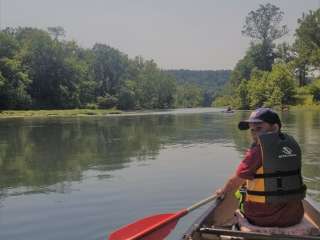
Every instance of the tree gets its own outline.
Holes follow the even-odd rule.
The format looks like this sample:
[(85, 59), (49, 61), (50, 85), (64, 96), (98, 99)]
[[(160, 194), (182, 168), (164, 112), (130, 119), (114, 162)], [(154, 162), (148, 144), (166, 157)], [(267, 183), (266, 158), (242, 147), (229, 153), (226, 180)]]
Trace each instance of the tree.
[(19, 45), (15, 38), (11, 35), (4, 32), (0, 32), (0, 59), (4, 57), (12, 58), (19, 50)]
[(275, 58), (274, 50), (274, 40), (278, 39), (287, 34), (288, 30), (286, 25), (280, 25), (283, 18), (283, 12), (277, 7), (269, 3), (265, 5), (260, 5), (258, 10), (249, 12), (248, 16), (246, 17), (245, 24), (241, 33), (253, 39), (257, 39), (261, 45), (255, 50), (259, 50), (259, 66), (257, 66), (259, 70), (270, 71)]
[(58, 40), (60, 36), (61, 37), (65, 37), (65, 31), (63, 27), (59, 26), (55, 27), (49, 27), (47, 28), (48, 32), (52, 35), (55, 40)]
[(154, 61), (144, 61), (142, 57), (131, 59), (126, 55), (115, 49), (102, 44), (97, 44), (91, 49), (80, 48), (74, 41), (58, 41), (58, 38), (64, 34), (64, 30), (60, 27), (49, 28), (47, 32), (34, 28), (8, 28), (0, 32), (0, 109), (49, 108), (62, 109), (66, 108), (91, 107), (109, 108), (117, 106), (122, 109), (151, 108), (169, 108), (174, 106), (176, 94), (176, 80), (158, 68)]
[(136, 91), (135, 93), (136, 87), (136, 83), (133, 81), (129, 80), (127, 81), (126, 81), (124, 86), (120, 89), (118, 100), (118, 108), (123, 110), (134, 109), (137, 107), (136, 104), (137, 99), (136, 98)]
[(110, 95), (115, 95), (120, 90), (121, 86), (125, 80), (126, 72), (128, 68), (128, 64), (129, 64), (127, 55), (126, 55), (115, 49), (103, 44), (95, 44), (92, 50), (93, 54), (94, 54), (94, 58), (91, 65), (93, 76), (97, 84), (96, 89), (96, 97), (103, 96), (107, 93)]
[(269, 3), (264, 5), (260, 5), (259, 9), (255, 11), (251, 11), (246, 18), (246, 21), (242, 31), (243, 34), (252, 38), (260, 40), (263, 45), (271, 45), (273, 41), (280, 38), (288, 33), (288, 30), (286, 25), (279, 26), (283, 18), (284, 12), (279, 10), (281, 9)]
[(29, 108), (31, 103), (31, 98), (27, 90), (31, 82), (31, 81), (22, 64), (19, 58), (20, 47), (13, 34), (7, 28), (5, 32), (0, 32), (0, 100), (0, 109), (9, 109)]
[(268, 77), (268, 83), (266, 88), (269, 90), (269, 104), (267, 104), (271, 106), (276, 105), (282, 105), (291, 104), (295, 101), (294, 97), (296, 93), (296, 85), (295, 78), (292, 67), (291, 66), (284, 64), (274, 64), (273, 68)]
[(270, 92), (268, 88), (267, 87), (268, 76), (269, 72), (255, 69), (252, 73), (251, 75), (251, 79), (248, 81), (247, 90), (249, 102), (249, 105), (251, 109), (264, 106), (264, 104), (268, 99), (269, 95), (270, 97)]
[(270, 71), (272, 67), (273, 61), (274, 63), (275, 54), (274, 54), (272, 49), (270, 48), (266, 48), (261, 44), (255, 44), (251, 43), (249, 48), (246, 53), (245, 57), (243, 58), (238, 62), (231, 75), (231, 81), (234, 86), (238, 86), (241, 82), (243, 80), (249, 80), (251, 76), (252, 71), (256, 68), (256, 69), (264, 71)]
[(288, 43), (284, 42), (284, 43), (278, 45), (275, 52), (276, 60), (275, 58), (276, 63), (282, 63), (286, 64), (294, 60), (295, 58), (295, 53), (293, 48)]
[(311, 70), (320, 69), (320, 8), (316, 11), (311, 11), (306, 15), (304, 14), (298, 21), (299, 26), (296, 30), (296, 39), (293, 45), (297, 56), (294, 62), (295, 62), (296, 67), (299, 79), (299, 86), (304, 86), (306, 83), (306, 76), (308, 71)]
[(250, 105), (249, 101), (248, 84), (246, 80), (241, 82), (237, 89), (237, 94), (238, 92), (239, 99), (238, 104), (239, 102), (239, 108), (242, 109), (248, 109)]
[(0, 109), (10, 109), (29, 108), (31, 104), (31, 98), (27, 90), (31, 82), (27, 74), (23, 72), (22, 64), (16, 59), (2, 58), (0, 61)]
[(249, 100), (249, 108), (263, 107), (261, 106), (271, 107), (277, 105), (284, 105), (293, 103), (295, 99), (296, 89), (295, 77), (293, 71), (292, 67), (285, 64), (279, 63), (281, 64), (274, 64), (271, 72), (256, 70), (253, 71), (250, 79), (247, 84), (247, 92), (241, 95), (245, 100), (246, 95)]
[(75, 43), (71, 42), (62, 43), (51, 39), (49, 33), (41, 30), (27, 28), (25, 29), (20, 29), (17, 33), (17, 37), (21, 43), (23, 49), (21, 55), (23, 65), (28, 69), (28, 73), (32, 81), (30, 93), (34, 101), (34, 107), (39, 108), (74, 108), (80, 106), (80, 84), (88, 70), (88, 68), (85, 61), (81, 61), (77, 54), (77, 47)]
[(313, 99), (313, 100), (319, 102), (320, 100), (320, 79), (315, 80), (309, 87), (311, 95), (312, 93)]
[(178, 86), (177, 91), (177, 105), (180, 107), (188, 107), (188, 108), (200, 106), (202, 101), (202, 94), (201, 90), (197, 85), (191, 84), (186, 84)]

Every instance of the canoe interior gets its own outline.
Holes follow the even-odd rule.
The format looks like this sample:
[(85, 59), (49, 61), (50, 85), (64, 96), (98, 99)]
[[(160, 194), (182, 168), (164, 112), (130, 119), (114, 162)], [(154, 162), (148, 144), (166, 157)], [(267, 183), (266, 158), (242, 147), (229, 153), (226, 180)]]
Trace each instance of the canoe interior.
[[(225, 196), (223, 200), (218, 200), (208, 209), (206, 213), (201, 216), (190, 228), (182, 238), (184, 240), (198, 240), (219, 239), (223, 238), (211, 238), (203, 237), (199, 234), (197, 230), (201, 227), (217, 228), (222, 229), (231, 230), (233, 225), (235, 224), (234, 212), (238, 207), (238, 203), (235, 197), (231, 194), (227, 195), (229, 196)], [(315, 226), (320, 229), (320, 213), (318, 208), (315, 203), (308, 199), (307, 200), (303, 200), (303, 202), (305, 213), (305, 218)], [(235, 237), (231, 238), (224, 238), (227, 239), (250, 239), (248, 238), (240, 238)], [(319, 237), (315, 237), (315, 239), (320, 239), (320, 235)]]

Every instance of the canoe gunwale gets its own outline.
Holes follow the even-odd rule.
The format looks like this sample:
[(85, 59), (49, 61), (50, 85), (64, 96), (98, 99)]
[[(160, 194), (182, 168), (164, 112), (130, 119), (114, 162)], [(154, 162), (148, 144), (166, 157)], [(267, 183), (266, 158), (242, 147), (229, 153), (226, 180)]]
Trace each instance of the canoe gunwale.
[(205, 225), (206, 220), (207, 220), (209, 215), (211, 215), (214, 211), (214, 210), (222, 201), (222, 199), (221, 198), (217, 198), (204, 213), (197, 218), (183, 235), (180, 240), (185, 240), (190, 239), (193, 233), (198, 232), (199, 228)]
[(216, 228), (201, 228), (197, 230), (201, 235), (204, 234), (208, 234), (220, 236), (219, 235), (229, 236), (242, 237), (249, 240), (249, 239), (264, 240), (276, 239), (287, 240), (320, 240), (320, 236), (301, 236), (293, 235), (273, 234), (266, 234), (255, 232), (245, 232), (233, 230), (220, 229)]
[[(221, 235), (229, 236), (241, 239), (247, 239), (268, 240), (272, 239), (295, 240), (320, 240), (320, 236), (298, 236), (294, 235), (272, 234), (268, 234), (256, 232), (243, 232), (236, 230), (227, 229), (218, 227), (213, 227), (209, 224), (211, 220), (217, 213), (219, 217), (222, 209), (218, 210), (223, 204), (224, 200), (220, 199), (216, 199), (208, 208), (189, 228), (180, 240), (195, 240), (214, 239), (212, 237)], [(320, 216), (319, 207), (320, 205), (308, 197), (303, 201), (303, 203), (305, 210), (311, 218), (317, 227), (320, 228)], [(227, 197), (229, 201), (231, 197)], [(213, 236), (210, 238), (209, 235)]]

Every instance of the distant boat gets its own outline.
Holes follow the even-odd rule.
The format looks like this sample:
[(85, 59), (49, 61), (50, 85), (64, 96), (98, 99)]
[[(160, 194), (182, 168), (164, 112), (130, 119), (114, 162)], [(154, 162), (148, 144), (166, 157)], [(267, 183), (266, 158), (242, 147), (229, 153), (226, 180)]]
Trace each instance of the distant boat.
[(232, 110), (230, 107), (225, 110), (222, 110), (223, 113), (233, 113), (236, 111)]
[(228, 109), (221, 111), (224, 113), (234, 113), (234, 110), (231, 109), (231, 107), (226, 108)]

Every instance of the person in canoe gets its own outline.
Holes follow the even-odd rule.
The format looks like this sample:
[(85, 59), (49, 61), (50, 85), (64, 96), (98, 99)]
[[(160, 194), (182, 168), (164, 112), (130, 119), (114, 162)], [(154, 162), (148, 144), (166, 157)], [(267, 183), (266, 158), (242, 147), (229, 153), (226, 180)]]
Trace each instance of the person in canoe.
[(250, 130), (252, 139), (252, 145), (245, 154), (244, 158), (238, 166), (235, 173), (226, 183), (222, 188), (216, 191), (217, 196), (233, 193), (241, 186), (245, 186), (246, 191), (242, 199), (242, 213), (249, 223), (257, 226), (268, 227), (286, 227), (294, 225), (298, 223), (302, 220), (304, 212), (302, 201), (305, 197), (306, 187), (303, 183), (301, 172), (301, 151), (299, 146), (292, 136), (282, 133), (281, 128), (282, 125), (278, 114), (269, 108), (259, 108), (251, 113), (249, 119), (239, 122), (238, 126), (240, 130)]
[(228, 106), (227, 109), (222, 111), (224, 113), (233, 113), (234, 112), (230, 106)]

